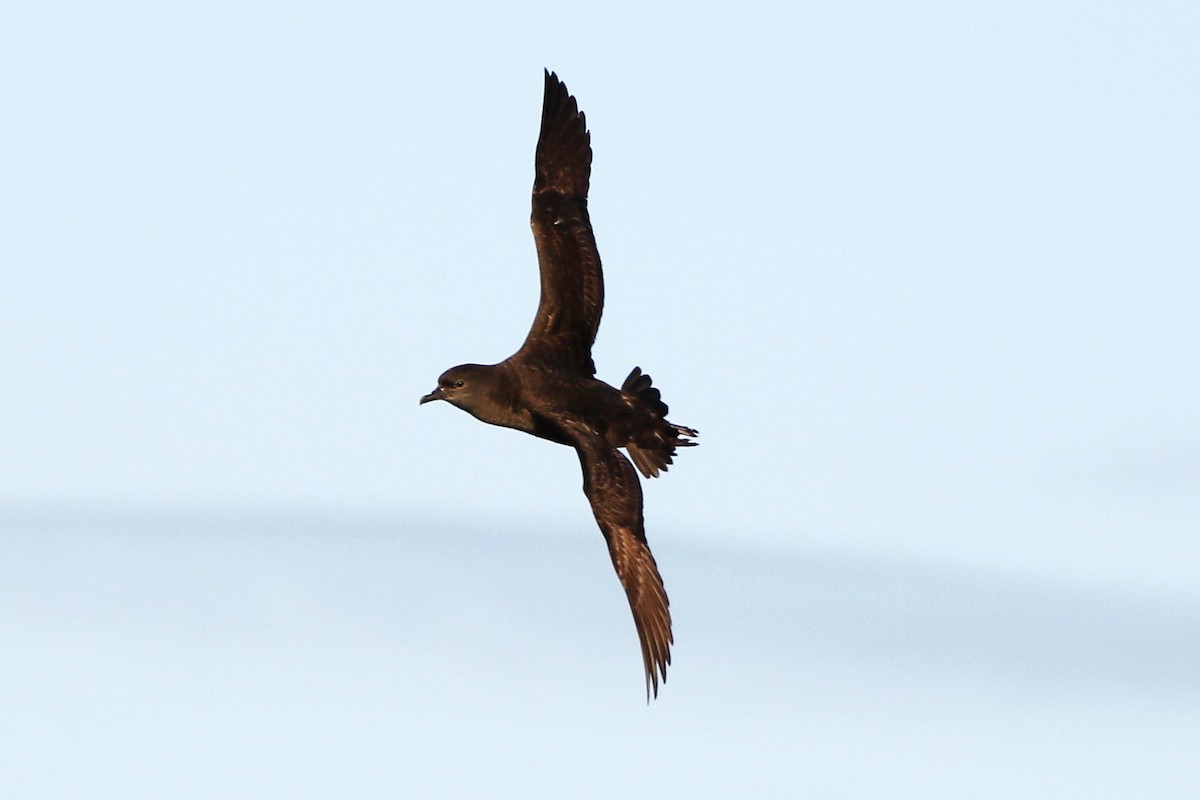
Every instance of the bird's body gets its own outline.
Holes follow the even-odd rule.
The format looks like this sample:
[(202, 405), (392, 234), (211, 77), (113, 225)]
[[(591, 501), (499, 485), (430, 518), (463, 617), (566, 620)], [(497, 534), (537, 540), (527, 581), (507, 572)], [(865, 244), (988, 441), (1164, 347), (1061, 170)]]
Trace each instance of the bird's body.
[[(602, 436), (611, 448), (632, 448), (652, 466), (640, 466), (647, 477), (654, 477), (670, 463), (676, 446), (695, 444), (680, 438), (695, 433), (665, 421), (666, 406), (659, 401), (661, 411), (642, 395), (629, 388), (629, 379), (624, 392), (596, 378), (524, 365), (519, 359), (511, 358), (494, 365), (462, 365), (445, 372), (446, 382), (452, 384), (462, 379), (480, 389), (472, 399), (456, 398), (451, 402), (486, 423), (516, 429), (560, 444), (574, 445), (551, 420), (562, 416), (580, 420)], [(648, 387), (649, 378), (635, 368), (631, 379), (644, 378)]]
[(643, 474), (652, 478), (671, 465), (676, 447), (692, 445), (696, 431), (666, 421), (667, 407), (648, 376), (635, 367), (619, 389), (597, 379), (591, 353), (603, 306), (603, 276), (586, 206), (592, 153), (585, 118), (558, 77), (547, 71), (541, 130), (537, 147), (531, 223), (539, 255), (541, 297), (533, 325), (522, 347), (511, 357), (495, 365), (464, 364), (445, 371), (434, 390), (420, 401), (445, 400), (487, 423), (516, 429), (576, 449), (583, 470), (585, 491), (608, 545), (615, 569), (627, 593), (642, 647), (648, 695), (665, 678), (673, 637), (667, 597), (645, 537), (640, 483), (633, 466), (618, 450), (623, 447)]

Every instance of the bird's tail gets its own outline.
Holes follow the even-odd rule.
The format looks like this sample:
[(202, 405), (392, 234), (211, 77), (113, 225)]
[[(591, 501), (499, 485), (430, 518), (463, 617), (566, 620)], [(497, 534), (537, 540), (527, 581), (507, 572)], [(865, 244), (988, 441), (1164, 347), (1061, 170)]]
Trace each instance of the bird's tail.
[(698, 443), (688, 438), (698, 436), (698, 430), (667, 422), (668, 407), (662, 400), (660, 391), (652, 385), (651, 377), (641, 371), (640, 367), (635, 367), (623, 383), (621, 391), (653, 416), (660, 423), (626, 443), (626, 448), (632, 461), (642, 474), (648, 478), (657, 476), (671, 465), (677, 447), (694, 446)]

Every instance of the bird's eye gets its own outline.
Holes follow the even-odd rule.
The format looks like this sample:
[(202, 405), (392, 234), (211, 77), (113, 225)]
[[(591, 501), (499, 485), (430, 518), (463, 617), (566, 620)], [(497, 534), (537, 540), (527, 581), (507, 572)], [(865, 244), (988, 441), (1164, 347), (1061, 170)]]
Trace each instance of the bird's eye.
[(463, 387), (465, 381), (461, 380), (456, 380), (453, 385), (455, 388), (459, 388)]

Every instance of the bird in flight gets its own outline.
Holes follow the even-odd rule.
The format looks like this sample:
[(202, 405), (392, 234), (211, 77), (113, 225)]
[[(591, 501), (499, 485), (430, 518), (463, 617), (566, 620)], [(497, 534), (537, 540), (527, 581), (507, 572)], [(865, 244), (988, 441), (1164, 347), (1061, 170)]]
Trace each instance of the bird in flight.
[(575, 449), (582, 467), (584, 492), (607, 543), (615, 571), (627, 595), (641, 645), (648, 699), (665, 679), (673, 638), (668, 598), (645, 535), (641, 486), (633, 465), (648, 478), (667, 470), (678, 447), (695, 445), (696, 430), (666, 421), (668, 408), (648, 376), (635, 366), (619, 390), (595, 377), (592, 349), (602, 313), (604, 292), (601, 265), (587, 208), (592, 152), (584, 114), (557, 75), (546, 70), (541, 128), (536, 150), (531, 222), (539, 260), (540, 300), (532, 326), (519, 351), (495, 365), (462, 364), (442, 373), (434, 390), (420, 399), (421, 404), (442, 399), (487, 423), (516, 429)]

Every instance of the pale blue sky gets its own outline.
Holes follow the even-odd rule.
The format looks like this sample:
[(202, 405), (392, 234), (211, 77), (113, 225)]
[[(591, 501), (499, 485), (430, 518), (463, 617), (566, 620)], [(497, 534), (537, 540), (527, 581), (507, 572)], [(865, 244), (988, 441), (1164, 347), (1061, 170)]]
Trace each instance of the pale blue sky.
[(863, 558), (1182, 604), (1192, 620), (1200, 598), (1200, 48), (1200, 8), (1193, 3), (931, 3), (491, 5), (121, 3), (98, 5), (48, 2), (6, 8), (0, 33), (0, 510), (16, 521), (61, 513), (311, 515), (587, 539), (602, 554), (570, 450), (480, 423), (448, 407), (416, 405), (448, 365), (501, 360), (521, 343), (537, 302), (537, 271), (527, 217), (544, 66), (559, 72), (588, 116), (595, 153), (591, 210), (606, 271), (608, 302), (595, 354), (601, 377), (616, 383), (636, 364), (653, 375), (678, 422), (701, 429), (701, 444), (646, 490), (648, 532), (671, 588), (671, 561), (694, 548), (789, 558)]
[(553, 521), (581, 506), (572, 454), (414, 401), (447, 365), (505, 358), (521, 341), (536, 303), (536, 271), (527, 208), (543, 64), (561, 73), (589, 116), (596, 152), (591, 208), (607, 269), (608, 303), (596, 353), (601, 375), (616, 382), (636, 363), (654, 375), (679, 421), (701, 429), (703, 445), (649, 491), (651, 530), (681, 537), (944, 558), (1191, 591), (1200, 516), (1200, 164), (1195, 132), (1200, 128), (1200, 14), (1192, 4), (805, 5), (541, 7), (213, 4), (91, 6), (47, 3), (9, 9), (3, 29), (2, 229), (0, 480), (7, 503), (345, 509)]

